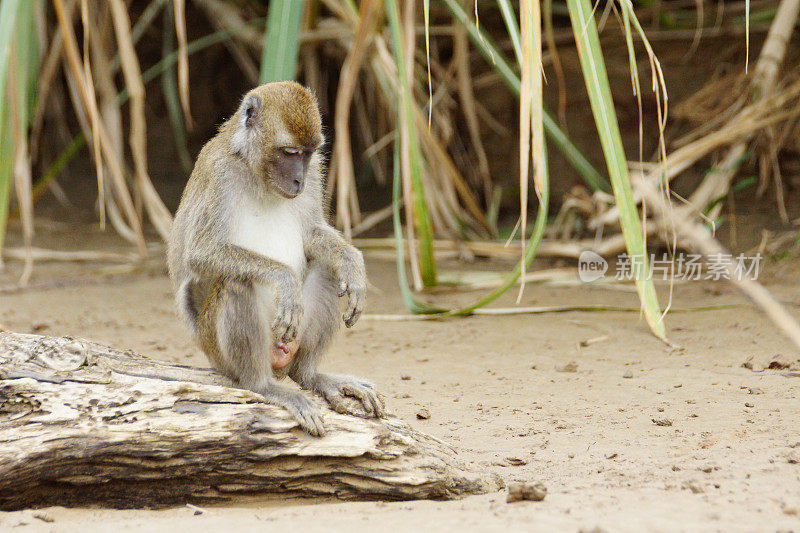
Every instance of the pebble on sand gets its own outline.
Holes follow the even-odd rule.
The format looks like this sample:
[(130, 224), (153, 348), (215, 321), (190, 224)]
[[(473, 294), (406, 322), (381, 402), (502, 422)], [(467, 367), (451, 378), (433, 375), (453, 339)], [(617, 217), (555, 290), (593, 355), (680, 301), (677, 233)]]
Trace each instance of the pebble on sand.
[(543, 501), (547, 493), (547, 487), (541, 483), (530, 484), (517, 482), (517, 483), (509, 483), (507, 502), (512, 503), (525, 500), (534, 501)]

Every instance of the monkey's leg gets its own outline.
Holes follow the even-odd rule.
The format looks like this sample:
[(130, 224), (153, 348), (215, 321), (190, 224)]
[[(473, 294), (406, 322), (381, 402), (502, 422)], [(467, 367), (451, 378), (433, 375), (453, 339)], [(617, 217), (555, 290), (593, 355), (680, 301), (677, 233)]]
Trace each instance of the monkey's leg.
[(324, 435), (324, 424), (318, 407), (301, 391), (279, 384), (273, 374), (269, 350), (273, 343), (269, 326), (270, 322), (265, 321), (265, 303), (258, 293), (251, 285), (233, 281), (226, 281), (219, 294), (219, 302), (216, 320), (216, 334), (221, 365), (242, 387), (263, 395), (269, 403), (286, 408), (297, 420), (303, 429), (312, 435), (319, 436)]
[(315, 262), (311, 262), (303, 283), (303, 316), (297, 340), (299, 347), (289, 369), (289, 376), (303, 388), (320, 393), (336, 412), (364, 416), (363, 412), (351, 410), (345, 397), (356, 398), (362, 405), (367, 417), (383, 417), (385, 412), (383, 401), (371, 383), (365, 380), (349, 375), (323, 373), (318, 371), (318, 365), (330, 342), (338, 329), (341, 316), (338, 300), (338, 282), (328, 269)]

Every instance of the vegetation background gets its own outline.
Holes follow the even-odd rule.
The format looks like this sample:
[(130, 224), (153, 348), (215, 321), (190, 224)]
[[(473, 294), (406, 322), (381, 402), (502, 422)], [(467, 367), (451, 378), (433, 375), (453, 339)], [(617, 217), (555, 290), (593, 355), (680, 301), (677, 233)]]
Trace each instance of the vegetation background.
[[(4, 257), (26, 262), (18, 284), (28, 283), (36, 260), (79, 257), (34, 247), (35, 212), (87, 212), (130, 242), (139, 260), (159, 256), (195, 154), (250, 86), (274, 80), (295, 78), (314, 89), (324, 113), (330, 153), (328, 189), (332, 199), (332, 221), (361, 247), (394, 249), (405, 306), (416, 315), (461, 315), (478, 313), (508, 289), (548, 274), (527, 272), (534, 256), (576, 258), (585, 249), (610, 257), (622, 251), (645, 259), (635, 281), (644, 316), (653, 334), (666, 340), (665, 315), (672, 301), (659, 301), (647, 265), (649, 252), (694, 249), (708, 255), (726, 251), (714, 235), (724, 228), (728, 246), (781, 254), (795, 245), (791, 180), (782, 178), (796, 168), (798, 115), (797, 49), (790, 45), (798, 10), (797, 0), (591, 2), (587, 0), (548, 1), (467, 0), (306, 0), (152, 0), (148, 1), (4, 0), (0, 6), (0, 224), (2, 236), (8, 220), (19, 221), (23, 246), (4, 246)], [(769, 206), (781, 233), (773, 242), (752, 243), (752, 226), (737, 230), (735, 192)], [(462, 258), (519, 258), (505, 273), (465, 275), (440, 270), (436, 259), (453, 254)], [(800, 327), (757, 282), (736, 282), (800, 345)], [(449, 309), (427, 294), (441, 287), (490, 290), (471, 303)]]
[[(316, 90), (328, 137), (332, 221), (365, 251), (371, 284), (367, 315), (335, 340), (326, 369), (367, 377), (385, 394), (391, 413), (453, 446), (469, 468), (511, 481), (543, 483), (549, 488), (545, 501), (510, 504), (498, 493), (449, 502), (341, 502), (260, 498), (222, 507), (125, 510), (51, 507), (0, 514), (0, 529), (80, 531), (138, 526), (148, 530), (297, 528), (309, 531), (409, 529), (616, 531), (796, 530), (800, 486), (797, 430), (800, 364), (797, 353), (800, 262), (797, 257), (800, 93), (797, 0), (583, 2), (579, 1), (411, 0), (0, 0), (0, 204), (3, 269), (0, 273), (0, 329), (39, 334), (80, 336), (187, 366), (209, 364), (177, 318), (163, 260), (164, 240), (195, 155), (248, 89), (263, 79), (294, 78)], [(609, 259), (646, 249), (651, 253), (762, 254), (766, 259), (758, 281), (680, 281), (627, 282), (578, 280), (575, 260), (587, 249)], [(482, 315), (439, 320), (447, 314)]]

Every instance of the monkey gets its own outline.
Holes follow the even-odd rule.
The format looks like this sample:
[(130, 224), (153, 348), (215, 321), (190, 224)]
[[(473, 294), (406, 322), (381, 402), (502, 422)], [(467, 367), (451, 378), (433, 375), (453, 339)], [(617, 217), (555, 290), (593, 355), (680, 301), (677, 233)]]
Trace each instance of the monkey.
[[(167, 261), (178, 307), (198, 343), (215, 367), (241, 387), (262, 395), (268, 403), (284, 407), (311, 436), (324, 436), (325, 426), (321, 411), (300, 388), (321, 395), (335, 411), (376, 418), (385, 416), (383, 399), (370, 382), (357, 377), (319, 372), (318, 366), (342, 320), (349, 329), (362, 314), (366, 293), (366, 275), (363, 254), (327, 223), (323, 176), (322, 123), (316, 96), (297, 82), (271, 82), (246, 92), (236, 112), (219, 127), (218, 132), (201, 150), (180, 201), (168, 242)], [(345, 396), (359, 401), (364, 412), (350, 408)], [(278, 382), (287, 376), (299, 385), (300, 389)], [(340, 297), (346, 297), (345, 311), (340, 315)]]

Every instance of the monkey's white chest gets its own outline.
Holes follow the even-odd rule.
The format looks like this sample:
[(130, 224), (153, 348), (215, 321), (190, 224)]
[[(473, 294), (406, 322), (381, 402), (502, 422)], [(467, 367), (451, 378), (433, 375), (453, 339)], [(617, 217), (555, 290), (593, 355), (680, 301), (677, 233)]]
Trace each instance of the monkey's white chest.
[(236, 209), (233, 224), (232, 243), (256, 253), (283, 263), (293, 268), (300, 277), (305, 273), (306, 261), (303, 239), (303, 229), (294, 210), (292, 203), (287, 201), (279, 201), (272, 204), (259, 202), (246, 197)]

